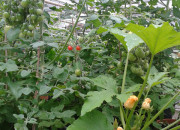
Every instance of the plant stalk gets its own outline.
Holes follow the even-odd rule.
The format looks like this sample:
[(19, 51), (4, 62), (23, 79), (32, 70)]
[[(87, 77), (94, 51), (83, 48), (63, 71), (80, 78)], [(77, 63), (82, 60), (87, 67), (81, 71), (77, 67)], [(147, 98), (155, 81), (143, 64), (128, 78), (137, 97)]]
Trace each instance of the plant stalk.
[(162, 109), (161, 107), (161, 109), (150, 121), (146, 124), (145, 125), (142, 129), (143, 130), (144, 130), (157, 118), (167, 107), (180, 93), (180, 90), (178, 93), (171, 98), (171, 100), (169, 100), (169, 102), (164, 105)]
[(128, 63), (129, 53), (128, 51), (126, 61), (125, 68), (124, 72), (122, 85), (121, 92), (122, 94), (124, 92), (125, 84), (127, 71)]
[(177, 120), (171, 124), (161, 130), (167, 130), (176, 124), (180, 122), (180, 119)]
[(65, 49), (69, 41), (73, 34), (76, 27), (81, 14), (83, 9), (86, 2), (86, 0), (84, 0), (82, 7), (77, 18), (75, 23), (69, 36), (68, 37), (68, 38), (65, 43), (62, 49), (58, 49), (57, 53), (59, 54), (48, 64), (50, 65), (60, 56)]
[(123, 107), (121, 101), (120, 102), (120, 116), (123, 127), (125, 129), (126, 126), (124, 118), (126, 115), (125, 115)]
[(169, 130), (179, 130), (180, 129), (180, 125), (178, 126), (177, 126)]

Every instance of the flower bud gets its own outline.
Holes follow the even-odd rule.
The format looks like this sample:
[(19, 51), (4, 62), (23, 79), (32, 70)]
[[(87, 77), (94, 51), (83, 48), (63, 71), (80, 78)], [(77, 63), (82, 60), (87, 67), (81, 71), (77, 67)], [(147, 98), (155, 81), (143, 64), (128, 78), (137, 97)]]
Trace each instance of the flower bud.
[(142, 104), (142, 108), (146, 110), (149, 110), (150, 108), (151, 99), (150, 98), (146, 98)]
[(151, 103), (151, 99), (150, 98), (146, 98), (144, 102)]
[(118, 127), (117, 130), (123, 130), (123, 128), (122, 127)]
[(128, 98), (126, 102), (124, 104), (125, 108), (130, 109), (132, 109), (133, 108), (136, 101), (138, 101), (138, 98), (137, 97), (133, 95), (134, 96), (130, 96), (130, 98)]

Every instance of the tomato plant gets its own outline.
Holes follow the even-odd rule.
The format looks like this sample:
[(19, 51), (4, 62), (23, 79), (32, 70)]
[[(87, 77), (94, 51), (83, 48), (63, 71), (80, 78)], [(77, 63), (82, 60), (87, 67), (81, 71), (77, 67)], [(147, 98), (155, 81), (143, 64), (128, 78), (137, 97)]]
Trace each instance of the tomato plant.
[[(74, 1), (68, 2), (62, 6), (56, 1), (50, 2), (42, 0), (2, 0), (0, 7), (0, 49), (0, 128), (4, 130), (8, 129), (23, 130), (31, 129), (36, 130), (56, 129), (79, 130), (140, 130), (168, 129), (172, 127), (179, 129), (175, 124), (178, 120), (170, 126), (166, 126), (166, 124), (158, 124), (157, 121), (166, 118), (171, 118), (174, 113), (174, 103), (179, 100), (180, 72), (179, 70), (180, 20), (179, 12), (180, 6), (177, 0), (172, 0), (172, 7), (163, 1), (154, 1), (136, 0), (132, 1), (110, 0), (103, 0), (99, 1), (89, 0)], [(163, 4), (160, 7), (158, 3)]]

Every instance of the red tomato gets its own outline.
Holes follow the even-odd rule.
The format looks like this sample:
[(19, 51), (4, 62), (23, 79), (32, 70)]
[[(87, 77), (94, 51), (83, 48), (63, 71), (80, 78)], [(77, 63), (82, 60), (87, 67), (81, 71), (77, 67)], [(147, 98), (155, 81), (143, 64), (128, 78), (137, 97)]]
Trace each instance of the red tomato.
[(73, 47), (69, 45), (68, 48), (68, 50), (73, 50)]
[(80, 48), (82, 47), (78, 46), (77, 45), (76, 50), (80, 51), (82, 49)]

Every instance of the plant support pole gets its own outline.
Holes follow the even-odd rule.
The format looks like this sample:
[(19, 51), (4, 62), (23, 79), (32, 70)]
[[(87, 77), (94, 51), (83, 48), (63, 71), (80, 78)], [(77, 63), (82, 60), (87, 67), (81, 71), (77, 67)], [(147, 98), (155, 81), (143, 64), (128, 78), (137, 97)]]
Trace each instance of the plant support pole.
[(86, 0), (84, 0), (84, 2), (78, 16), (72, 30), (69, 36), (68, 37), (68, 38), (65, 43), (62, 49), (60, 49), (57, 51), (58, 55), (48, 64), (50, 65), (60, 56), (65, 49), (69, 41), (73, 34), (76, 27), (81, 14), (83, 9), (86, 2)]

